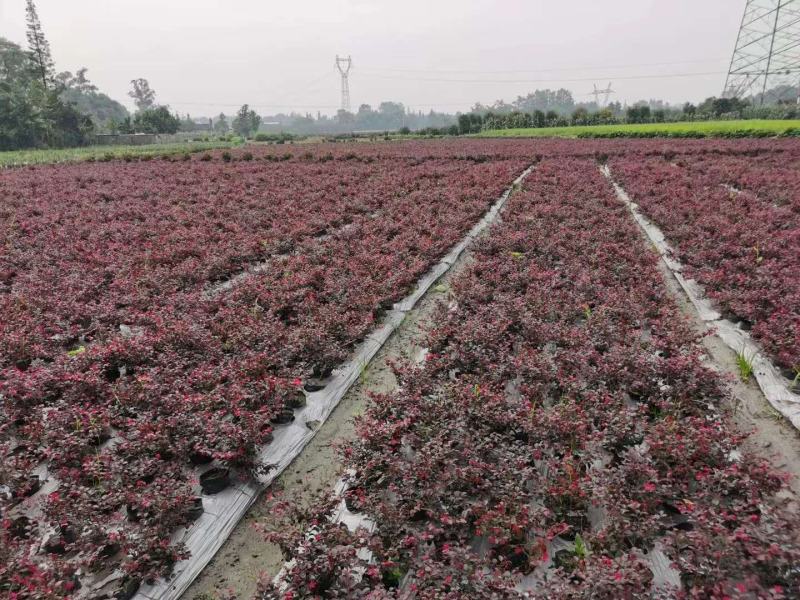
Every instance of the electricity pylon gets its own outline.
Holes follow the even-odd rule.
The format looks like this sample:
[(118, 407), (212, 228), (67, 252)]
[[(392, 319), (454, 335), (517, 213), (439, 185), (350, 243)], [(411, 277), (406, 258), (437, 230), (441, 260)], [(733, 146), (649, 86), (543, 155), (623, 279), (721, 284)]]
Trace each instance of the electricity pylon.
[(352, 66), (352, 61), (350, 55), (346, 58), (340, 58), (337, 54), (335, 63), (335, 67), (341, 75), (341, 110), (349, 112), (351, 108), (350, 101), (350, 97), (348, 77), (349, 72)]
[(744, 99), (750, 97), (762, 106), (766, 99), (775, 100), (787, 99), (785, 95), (790, 95), (793, 101), (797, 96), (797, 91), (792, 89), (799, 84), (800, 72), (800, 0), (747, 0), (723, 93), (723, 97)]
[[(589, 94), (595, 96), (595, 103), (599, 108), (608, 105), (611, 93), (612, 94), (616, 92), (611, 88), (612, 84), (610, 81), (606, 89), (598, 89), (597, 85), (593, 83), (594, 91)], [(604, 101), (602, 105), (600, 103), (600, 96), (604, 94)]]

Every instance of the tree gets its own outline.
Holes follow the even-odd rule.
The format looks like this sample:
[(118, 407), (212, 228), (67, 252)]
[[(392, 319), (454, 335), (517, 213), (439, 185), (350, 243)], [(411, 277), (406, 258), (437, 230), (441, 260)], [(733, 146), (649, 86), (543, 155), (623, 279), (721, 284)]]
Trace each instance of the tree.
[(31, 59), (34, 65), (39, 79), (46, 90), (54, 78), (54, 63), (51, 54), (49, 43), (45, 37), (42, 28), (33, 0), (27, 0), (26, 9), (26, 13), (27, 31), (26, 35)]
[(29, 84), (35, 76), (29, 55), (24, 52), (18, 45), (5, 39), (0, 36), (0, 82), (16, 82), (18, 85)]
[(140, 112), (151, 108), (155, 105), (155, 92), (151, 89), (148, 80), (141, 78), (131, 80), (132, 90), (128, 95), (133, 98), (137, 108)]
[(355, 123), (358, 128), (364, 130), (373, 130), (381, 128), (381, 117), (377, 112), (373, 110), (369, 104), (361, 104), (355, 116)]
[(131, 118), (129, 115), (120, 121), (112, 120), (109, 125), (109, 129), (111, 133), (118, 134), (133, 134), (134, 130), (133, 123)]
[(134, 131), (138, 133), (162, 133), (175, 134), (179, 129), (182, 121), (176, 116), (171, 114), (167, 106), (159, 106), (139, 111), (134, 117), (133, 124)]
[(41, 72), (32, 52), (25, 52), (17, 45), (0, 37), (0, 151), (29, 147), (79, 145), (85, 144), (94, 127), (90, 119), (76, 110), (74, 106), (61, 100), (59, 91), (54, 85), (47, 89), (41, 79)]
[(397, 129), (403, 126), (405, 118), (405, 108), (402, 103), (392, 102), (381, 102), (378, 108), (382, 123), (381, 127), (385, 129)]
[(76, 90), (82, 93), (96, 93), (98, 90), (97, 86), (91, 83), (86, 76), (88, 70), (86, 67), (82, 67), (74, 75), (68, 71), (60, 72), (55, 78), (56, 82), (63, 86), (63, 87)]
[(90, 116), (78, 112), (73, 105), (62, 101), (57, 90), (49, 90), (44, 108), (44, 114), (48, 127), (47, 140), (49, 145), (59, 147), (72, 147), (84, 145), (88, 142), (90, 136), (94, 130), (94, 125)]
[(606, 107), (606, 108), (600, 110), (594, 115), (594, 119), (596, 124), (611, 124), (615, 122), (615, 117), (614, 113), (610, 108)]
[(86, 75), (87, 71), (85, 67), (78, 70), (74, 75), (68, 71), (59, 73), (55, 78), (59, 90), (60, 98), (65, 102), (73, 104), (78, 111), (91, 117), (95, 125), (103, 129), (111, 129), (111, 122), (118, 123), (124, 120), (128, 115), (128, 111), (123, 105), (98, 91), (97, 87), (89, 81)]
[(215, 132), (219, 134), (226, 134), (230, 129), (228, 124), (226, 115), (221, 112), (213, 126)]
[(45, 123), (40, 112), (32, 101), (30, 90), (33, 83), (37, 81), (30, 55), (26, 53), (17, 45), (0, 37), (0, 150), (8, 150), (36, 146), (44, 136)]
[(180, 119), (180, 131), (187, 132), (192, 132), (196, 130), (197, 126), (195, 122), (187, 112), (185, 119)]
[(483, 118), (480, 114), (473, 113), (469, 114), (462, 114), (458, 116), (458, 133), (463, 134), (476, 133), (480, 131), (483, 122)]
[(638, 104), (628, 108), (626, 112), (626, 123), (648, 123), (651, 119), (651, 110), (649, 105), (645, 104)]
[(352, 128), (356, 122), (355, 115), (351, 112), (341, 109), (339, 109), (336, 114), (335, 121), (337, 123), (348, 128)]
[(615, 101), (609, 103), (606, 108), (610, 110), (614, 116), (621, 116), (623, 113), (623, 109), (622, 105), (620, 101)]
[(573, 125), (584, 125), (588, 124), (589, 118), (589, 111), (584, 107), (579, 107), (574, 110), (572, 114), (571, 119)]
[(530, 113), (536, 110), (547, 111), (554, 111), (561, 115), (569, 115), (575, 108), (575, 103), (571, 92), (563, 88), (556, 90), (546, 89), (540, 90), (536, 90), (524, 97), (520, 96), (511, 104), (517, 110)]
[(261, 122), (261, 117), (256, 114), (255, 111), (251, 110), (247, 104), (244, 104), (240, 109), (234, 119), (232, 126), (234, 131), (239, 135), (246, 138), (250, 136), (254, 132), (258, 130)]

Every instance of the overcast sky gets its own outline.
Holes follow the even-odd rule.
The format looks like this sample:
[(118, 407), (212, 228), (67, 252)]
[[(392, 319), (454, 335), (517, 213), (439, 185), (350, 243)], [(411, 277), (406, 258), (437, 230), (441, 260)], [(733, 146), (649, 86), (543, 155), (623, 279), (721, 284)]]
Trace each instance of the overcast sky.
[[(334, 113), (339, 104), (339, 78), (334, 68), (335, 54), (353, 56), (350, 84), (353, 109), (363, 102), (375, 106), (382, 100), (397, 100), (416, 110), (466, 110), (475, 102), (509, 101), (539, 87), (568, 87), (578, 100), (588, 100), (594, 83), (603, 88), (611, 81), (619, 101), (660, 98), (673, 102), (696, 101), (721, 92), (745, 2), (737, 0), (333, 0), (35, 0), (58, 70), (74, 70), (86, 65), (90, 79), (112, 97), (132, 108), (128, 93), (131, 78), (146, 77), (158, 95), (156, 100), (184, 113), (201, 116), (233, 111), (245, 101), (263, 114), (291, 111)], [(25, 44), (25, 0), (0, 0), (0, 36)]]

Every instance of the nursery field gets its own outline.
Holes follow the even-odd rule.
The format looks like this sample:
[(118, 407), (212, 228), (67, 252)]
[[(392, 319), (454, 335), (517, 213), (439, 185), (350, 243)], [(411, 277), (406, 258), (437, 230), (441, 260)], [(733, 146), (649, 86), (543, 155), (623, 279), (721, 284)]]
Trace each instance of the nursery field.
[(554, 137), (577, 138), (660, 137), (695, 138), (718, 137), (758, 137), (795, 136), (800, 134), (800, 120), (731, 120), (727, 121), (704, 121), (688, 122), (604, 125), (490, 130), (479, 133), (478, 137)]
[(95, 161), (106, 161), (125, 158), (150, 159), (159, 157), (189, 154), (211, 149), (232, 147), (237, 145), (231, 142), (212, 141), (204, 142), (169, 143), (142, 145), (94, 146), (60, 149), (27, 150), (9, 151), (0, 152), (0, 168), (37, 164), (68, 162)]
[[(419, 282), (463, 240), (471, 241), (469, 258), (426, 336), (427, 358), (420, 364), (396, 364), (399, 389), (374, 398), (358, 423), (358, 436), (342, 445), (346, 507), (375, 524), (375, 531), (351, 530), (327, 517), (339, 500), (327, 493), (308, 517), (316, 535), (291, 527), (273, 534), (292, 557), (280, 582), (264, 585), (260, 597), (488, 598), (497, 597), (694, 597), (791, 598), (800, 594), (798, 514), (786, 505), (786, 475), (742, 446), (746, 434), (731, 424), (726, 381), (704, 358), (698, 336), (665, 284), (658, 258), (600, 166), (604, 166), (674, 246), (675, 255), (725, 316), (753, 337), (790, 386), (800, 369), (800, 144), (794, 140), (463, 140), (263, 146), (152, 158), (25, 166), (0, 170), (0, 594), (13, 598), (131, 598), (192, 559), (178, 536), (205, 514), (223, 515), (222, 492), (274, 469), (258, 459), (306, 404), (419, 286)], [(500, 218), (476, 237), (471, 231), (509, 190)]]

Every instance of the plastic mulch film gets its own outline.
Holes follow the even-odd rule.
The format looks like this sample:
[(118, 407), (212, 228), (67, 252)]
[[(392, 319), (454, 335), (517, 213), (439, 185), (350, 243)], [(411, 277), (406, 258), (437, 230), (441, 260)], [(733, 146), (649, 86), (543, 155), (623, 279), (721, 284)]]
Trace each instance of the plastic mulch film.
[(295, 411), (295, 420), (289, 424), (275, 427), (273, 441), (260, 452), (261, 461), (272, 468), (256, 481), (238, 483), (214, 495), (203, 495), (204, 514), (188, 528), (182, 528), (173, 535), (172, 543), (184, 543), (191, 557), (176, 564), (171, 578), (151, 584), (143, 584), (136, 593), (135, 600), (177, 600), (187, 589), (224, 543), (238, 523), (259, 496), (289, 465), (309, 442), (378, 351), (402, 322), (407, 314), (443, 274), (448, 271), (476, 236), (497, 219), (502, 208), (514, 190), (532, 170), (531, 165), (506, 190), (462, 240), (455, 246), (418, 281), (415, 289), (384, 316), (380, 326), (359, 345), (350, 359), (334, 371), (322, 390), (306, 393), (306, 406)]
[[(366, 516), (350, 511), (347, 507), (343, 496), (349, 487), (345, 478), (341, 478), (337, 482), (334, 489), (334, 497), (339, 499), (338, 505), (328, 517), (332, 523), (344, 525), (351, 532), (355, 532), (359, 529), (363, 529), (370, 533), (376, 531), (377, 525), (373, 520)], [(287, 576), (295, 566), (297, 560), (293, 558), (285, 562), (283, 566), (273, 579), (273, 583), (281, 593), (287, 592), (288, 587)], [(359, 547), (357, 551), (357, 557), (368, 563), (374, 563), (374, 557), (371, 551), (365, 547)], [(305, 536), (307, 540), (312, 540), (319, 530), (315, 525), (308, 529)], [(360, 579), (366, 571), (362, 567), (357, 567), (352, 575)], [(302, 547), (297, 549), (298, 553), (303, 551)], [(353, 475), (352, 471), (346, 475)]]
[(637, 204), (633, 202), (623, 188), (614, 181), (608, 165), (604, 165), (601, 170), (615, 188), (618, 198), (626, 204), (638, 224), (651, 241), (695, 308), (700, 318), (734, 353), (743, 354), (752, 362), (754, 376), (762, 392), (772, 407), (779, 412), (792, 423), (795, 428), (800, 429), (800, 396), (790, 389), (790, 382), (785, 378), (752, 338), (749, 333), (728, 319), (723, 319), (706, 296), (701, 285), (682, 274), (683, 265), (677, 260), (662, 231), (641, 213)]

